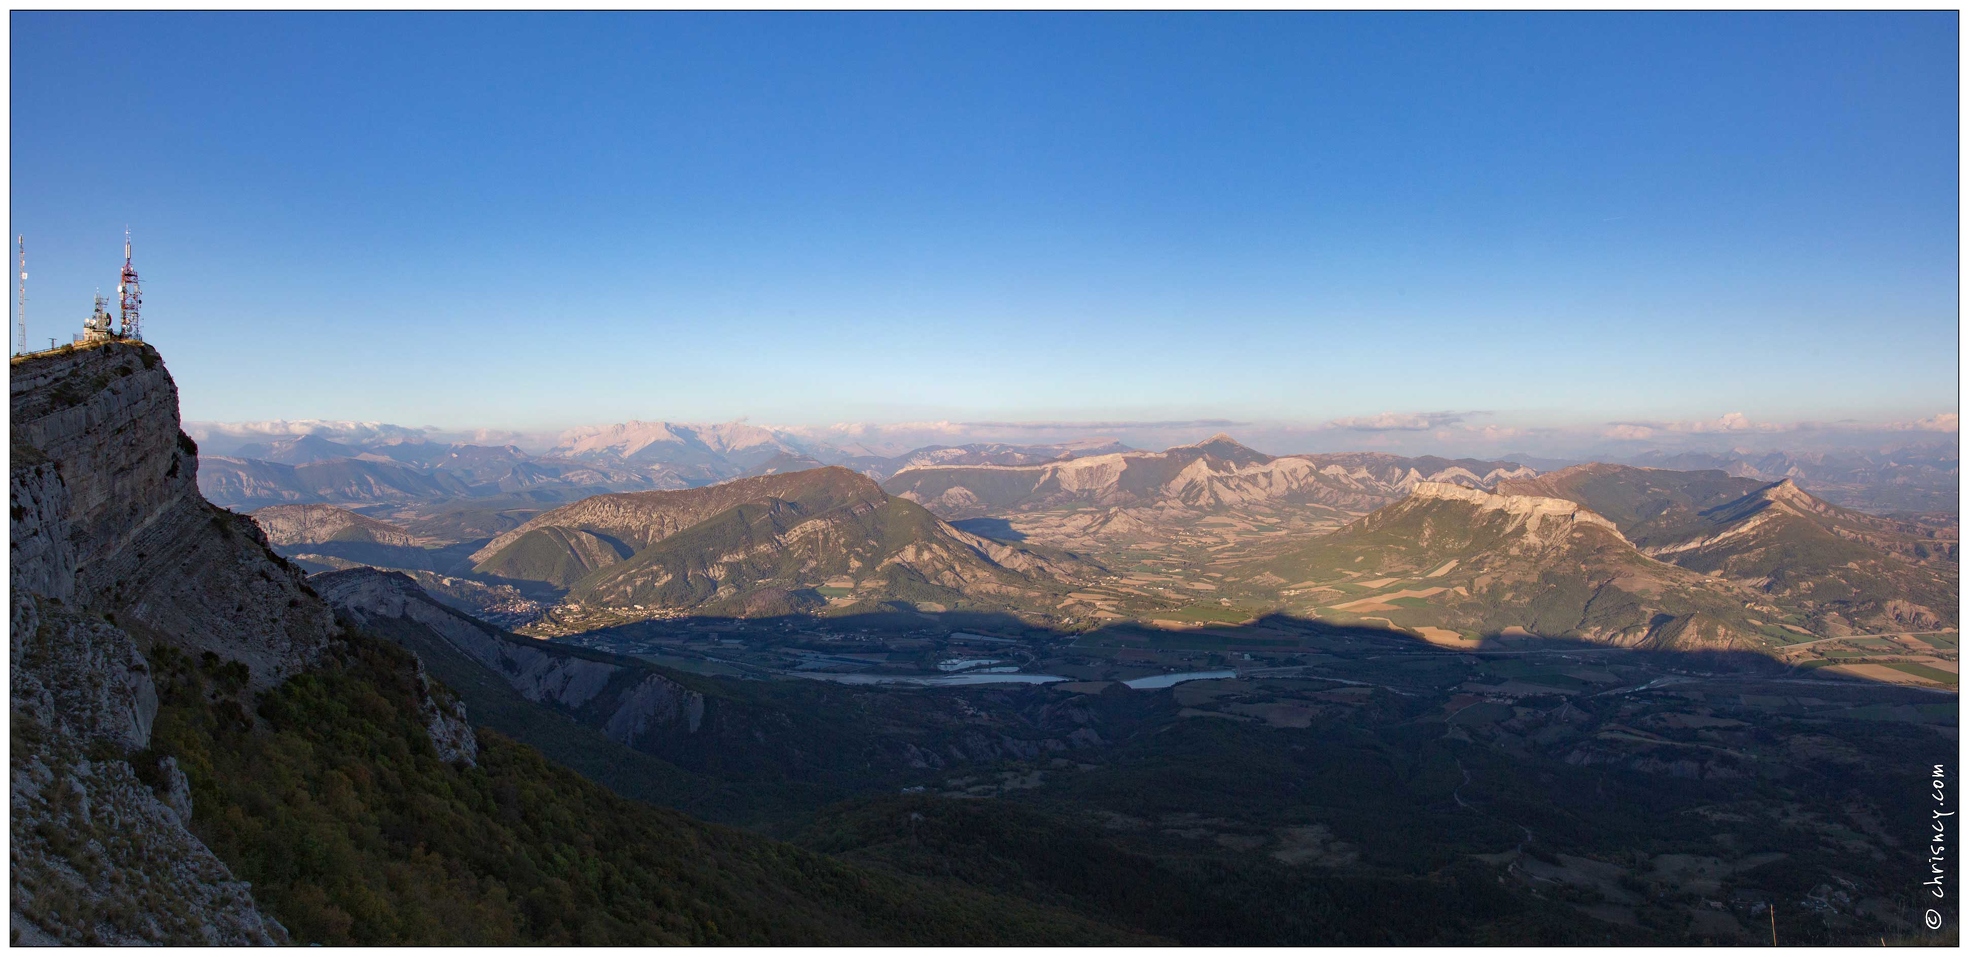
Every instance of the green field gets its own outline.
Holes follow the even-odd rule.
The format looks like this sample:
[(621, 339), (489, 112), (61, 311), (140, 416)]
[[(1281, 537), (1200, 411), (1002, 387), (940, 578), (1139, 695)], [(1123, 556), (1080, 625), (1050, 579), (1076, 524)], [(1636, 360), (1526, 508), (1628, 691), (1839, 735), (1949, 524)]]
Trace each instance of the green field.
[(1928, 666), (1916, 663), (1893, 662), (1885, 663), (1886, 667), (1908, 674), (1945, 684), (1954, 685), (1957, 681), (1958, 675)]
[(1170, 612), (1157, 614), (1164, 615), (1173, 620), (1234, 624), (1249, 620), (1255, 613), (1251, 609), (1214, 603), (1198, 602)]

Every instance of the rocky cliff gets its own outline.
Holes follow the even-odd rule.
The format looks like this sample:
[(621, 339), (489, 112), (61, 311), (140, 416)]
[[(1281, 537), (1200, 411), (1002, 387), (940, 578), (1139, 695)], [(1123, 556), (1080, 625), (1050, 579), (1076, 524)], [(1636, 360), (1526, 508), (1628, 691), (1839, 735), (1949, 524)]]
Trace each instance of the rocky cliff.
[(1578, 524), (1598, 526), (1625, 540), (1614, 523), (1575, 502), (1549, 497), (1498, 494), (1454, 484), (1433, 482), (1418, 482), (1413, 485), (1410, 495), (1415, 498), (1459, 501), (1474, 505), (1481, 512), (1501, 512), (1510, 517), (1509, 530), (1522, 527), (1527, 535), (1536, 537), (1565, 533)]
[(268, 688), (316, 660), (337, 632), (331, 610), (307, 588), (299, 571), (271, 553), (253, 522), (211, 506), (196, 491), (196, 446), (179, 430), (177, 390), (155, 350), (142, 344), (116, 342), (15, 359), (10, 368), (11, 717), (12, 937), (16, 942), (231, 944), (284, 942), (285, 932), (259, 912), (248, 889), (188, 829), (191, 799), (175, 764), (144, 757), (158, 701), (144, 654), (159, 644), (244, 665), (252, 688)]
[[(529, 701), (578, 713), (594, 704), (603, 710), (594, 716), (609, 739), (631, 746), (660, 726), (688, 734), (697, 733), (706, 707), (703, 696), (657, 674), (634, 675), (617, 665), (569, 654), (565, 650), (532, 641), (515, 640), (430, 598), (412, 579), (400, 573), (367, 568), (357, 568), (315, 575), (311, 582), (327, 600), (362, 625), (381, 619), (398, 619), (425, 627), (457, 650), (499, 676)], [(601, 700), (614, 684), (614, 693)], [(440, 732), (433, 726), (434, 741)]]
[(1256, 452), (1221, 434), (1202, 443), (1156, 452), (1127, 451), (1028, 465), (979, 465), (913, 464), (895, 473), (882, 487), (891, 494), (917, 502), (949, 519), (1002, 512), (1071, 507), (1159, 507), (1204, 511), (1280, 505), (1316, 505), (1361, 515), (1397, 500), (1420, 482), (1450, 483), (1486, 488), (1508, 479), (1529, 477), (1537, 473), (1514, 463), (1401, 457), (1372, 453), (1272, 456)]
[(338, 506), (319, 504), (274, 505), (255, 511), (252, 516), (274, 546), (309, 545), (333, 542), (357, 542), (406, 547), (422, 547), (441, 544), (434, 540), (415, 535), (397, 526), (370, 518)]
[(1498, 491), (1521, 495), (1546, 495), (1573, 502), (1617, 523), (1623, 535), (1648, 556), (1750, 589), (1764, 615), (1796, 614), (1807, 630), (1824, 636), (1946, 627), (1956, 621), (1958, 557), (1953, 524), (1925, 524), (1852, 511), (1816, 498), (1789, 479), (1768, 484), (1715, 471), (1687, 472), (1597, 464), (1566, 469), (1528, 481), (1503, 483)]

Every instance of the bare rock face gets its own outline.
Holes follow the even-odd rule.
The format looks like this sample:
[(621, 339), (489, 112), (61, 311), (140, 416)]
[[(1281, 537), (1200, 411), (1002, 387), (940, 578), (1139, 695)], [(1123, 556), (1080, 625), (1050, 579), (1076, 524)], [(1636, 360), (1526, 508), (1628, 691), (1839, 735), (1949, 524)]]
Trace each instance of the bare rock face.
[[(176, 388), (154, 349), (142, 344), (114, 343), (15, 361), (9, 383), (14, 443), (57, 471), (67, 499), (65, 547), (16, 532), (11, 546), (15, 555), (47, 553), (47, 561), (33, 561), (30, 588), (83, 609), (111, 612), (140, 633), (198, 653), (207, 651), (247, 664), (255, 690), (267, 689), (313, 662), (336, 630), (331, 611), (308, 591), (302, 572), (271, 554), (257, 524), (207, 503), (196, 491), (197, 447), (179, 429)], [(14, 508), (24, 512), (54, 507), (39, 503), (50, 483), (16, 471)], [(72, 555), (73, 566), (66, 586), (58, 580)]]
[(235, 945), (285, 943), (285, 934), (258, 912), (248, 888), (187, 828), (191, 812), (189, 786), (173, 762), (163, 769), (163, 795), (141, 781), (125, 756), (147, 746), (159, 703), (146, 662), (131, 634), (96, 616), (79, 613), (21, 587), (21, 580), (46, 571), (15, 565), (11, 620), (16, 626), (10, 683), (13, 738), (10, 767), (11, 927), (23, 943)]
[[(598, 709), (602, 730), (609, 739), (631, 746), (653, 733), (697, 734), (705, 716), (704, 696), (660, 675), (646, 674), (638, 681), (633, 673), (615, 664), (570, 655), (536, 642), (521, 642), (502, 637), (491, 628), (437, 602), (404, 573), (367, 568), (355, 568), (314, 575), (309, 581), (335, 607), (361, 624), (392, 618), (422, 626), (461, 653), (479, 662), (529, 700), (574, 712)], [(443, 754), (445, 729), (454, 724), (469, 735), (461, 702), (455, 722), (441, 716), (433, 719), (431, 734)]]
[[(53, 463), (42, 460), (36, 462), (33, 447), (17, 445), (12, 454), (10, 544), (10, 563), (15, 590), (24, 590), (62, 602), (72, 599), (76, 561), (67, 532), (68, 491)], [(13, 630), (13, 653), (18, 658), (24, 634), (33, 631), (15, 620)]]
[(361, 624), (377, 619), (403, 619), (428, 628), (458, 650), (496, 672), (529, 700), (578, 710), (603, 691), (620, 669), (613, 665), (548, 652), (499, 639), (480, 624), (434, 601), (407, 575), (367, 568), (357, 568), (315, 575), (311, 582), (326, 599)]
[(1535, 475), (1535, 471), (1512, 463), (1399, 457), (1376, 453), (1269, 456), (1244, 447), (1221, 433), (1204, 442), (1157, 452), (1125, 451), (1031, 464), (977, 465), (924, 461), (908, 463), (882, 484), (888, 493), (920, 503), (945, 518), (963, 518), (1006, 509), (1024, 511), (1077, 506), (1172, 509), (1197, 512), (1253, 507), (1314, 504), (1360, 515), (1395, 501), (1417, 484), (1430, 481), (1490, 489), (1501, 481)]
[(160, 761), (159, 770), (166, 783), (161, 795), (165, 802), (178, 816), (181, 822), (187, 822), (191, 820), (193, 808), (189, 782), (179, 767), (175, 758), (167, 757)]
[(251, 522), (212, 507), (197, 495), (195, 446), (178, 431), (177, 392), (154, 349), (120, 341), (11, 362), (10, 688), (11, 924), (15, 941), (30, 943), (284, 944), (280, 925), (260, 915), (249, 890), (187, 827), (192, 809), (188, 784), (175, 763), (161, 768), (162, 793), (140, 779), (128, 756), (147, 746), (159, 703), (143, 652), (158, 643), (245, 662), (257, 688), (268, 688), (314, 661), (335, 633), (332, 614), (293, 568), (270, 553)]
[(1448, 483), (1419, 482), (1414, 484), (1410, 494), (1415, 498), (1455, 500), (1475, 505), (1480, 511), (1501, 511), (1512, 517), (1512, 529), (1523, 525), (1528, 535), (1537, 536), (1545, 534), (1546, 526), (1556, 525), (1562, 534), (1576, 524), (1595, 525), (1626, 541), (1614, 523), (1579, 504), (1565, 499), (1520, 495), (1504, 495)]
[(658, 675), (650, 675), (623, 696), (617, 709), (604, 726), (604, 732), (609, 738), (625, 745), (632, 746), (654, 727), (684, 722), (692, 735), (698, 731), (703, 718), (705, 703), (701, 694), (686, 689)]
[(278, 924), (261, 917), (247, 885), (234, 879), (224, 864), (184, 826), (182, 815), (138, 778), (128, 761), (96, 758), (78, 737), (29, 722), (15, 714), (17, 743), (25, 723), (32, 747), (15, 747), (11, 763), (11, 928), (20, 943), (226, 945), (286, 943)]
[(440, 686), (433, 683), (424, 669), (421, 659), (416, 659), (420, 709), (426, 720), (426, 729), (441, 760), (475, 767), (478, 753), (478, 742), (467, 717), (465, 704)]
[(372, 519), (341, 507), (323, 504), (273, 505), (253, 512), (252, 518), (265, 532), (271, 543), (278, 545), (298, 545), (319, 544), (334, 541), (365, 541), (385, 545), (415, 547), (436, 544), (433, 540), (414, 535), (389, 523)]
[(147, 746), (159, 703), (147, 663), (129, 634), (100, 619), (69, 613), (53, 607), (37, 611), (34, 631), (22, 641), (24, 653), (15, 658), (11, 676), (11, 714), (86, 741), (102, 741), (126, 752)]

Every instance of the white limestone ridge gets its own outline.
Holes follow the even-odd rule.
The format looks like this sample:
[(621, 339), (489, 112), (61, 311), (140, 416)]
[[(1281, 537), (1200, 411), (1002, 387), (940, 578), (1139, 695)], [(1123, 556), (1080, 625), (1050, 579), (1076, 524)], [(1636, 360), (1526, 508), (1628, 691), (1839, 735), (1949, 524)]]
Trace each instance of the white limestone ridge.
[(1647, 550), (1647, 554), (1654, 557), (1690, 552), (1712, 547), (1725, 542), (1758, 534), (1764, 527), (1782, 519), (1785, 515), (1798, 516), (1810, 514), (1824, 515), (1828, 510), (1828, 506), (1797, 487), (1791, 479), (1787, 478), (1757, 490), (1745, 499), (1756, 499), (1755, 509), (1747, 512), (1748, 517), (1732, 522), (1714, 534), (1695, 538)]
[(1625, 541), (1624, 537), (1613, 522), (1575, 502), (1553, 497), (1500, 494), (1448, 483), (1424, 481), (1415, 483), (1410, 494), (1411, 499), (1453, 500), (1472, 504), (1482, 511), (1502, 511), (1512, 517), (1514, 526), (1522, 522), (1532, 534), (1539, 534), (1544, 526), (1554, 521), (1563, 523), (1566, 528), (1581, 524), (1599, 526)]

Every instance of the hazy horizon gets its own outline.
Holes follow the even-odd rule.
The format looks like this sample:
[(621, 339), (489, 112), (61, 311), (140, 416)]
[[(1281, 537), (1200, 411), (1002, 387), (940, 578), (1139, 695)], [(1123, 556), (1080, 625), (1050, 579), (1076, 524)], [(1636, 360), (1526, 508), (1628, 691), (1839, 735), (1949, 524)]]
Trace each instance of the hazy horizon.
[(694, 423), (658, 419), (584, 423), (560, 429), (534, 430), (488, 428), (466, 429), (343, 420), (185, 421), (185, 429), (212, 454), (228, 455), (241, 445), (316, 434), (337, 440), (370, 441), (397, 437), (485, 445), (514, 445), (534, 455), (551, 450), (570, 433), (642, 422), (696, 427), (743, 424), (804, 440), (814, 445), (890, 455), (925, 447), (991, 443), (1034, 445), (1113, 442), (1150, 451), (1199, 442), (1221, 432), (1258, 451), (1276, 455), (1356, 451), (1494, 459), (1518, 457), (1624, 460), (1652, 453), (1722, 453), (1734, 450), (1805, 453), (1955, 444), (1958, 435), (1953, 413), (1927, 421), (1892, 423), (1761, 423), (1735, 417), (1711, 422), (1623, 423), (1597, 428), (1515, 428), (1485, 422), (1492, 417), (1482, 413), (1437, 413), (1412, 416), (1383, 416), (1363, 421), (1312, 423), (1217, 420), (1168, 421), (835, 423), (821, 426), (789, 425), (744, 418)]

